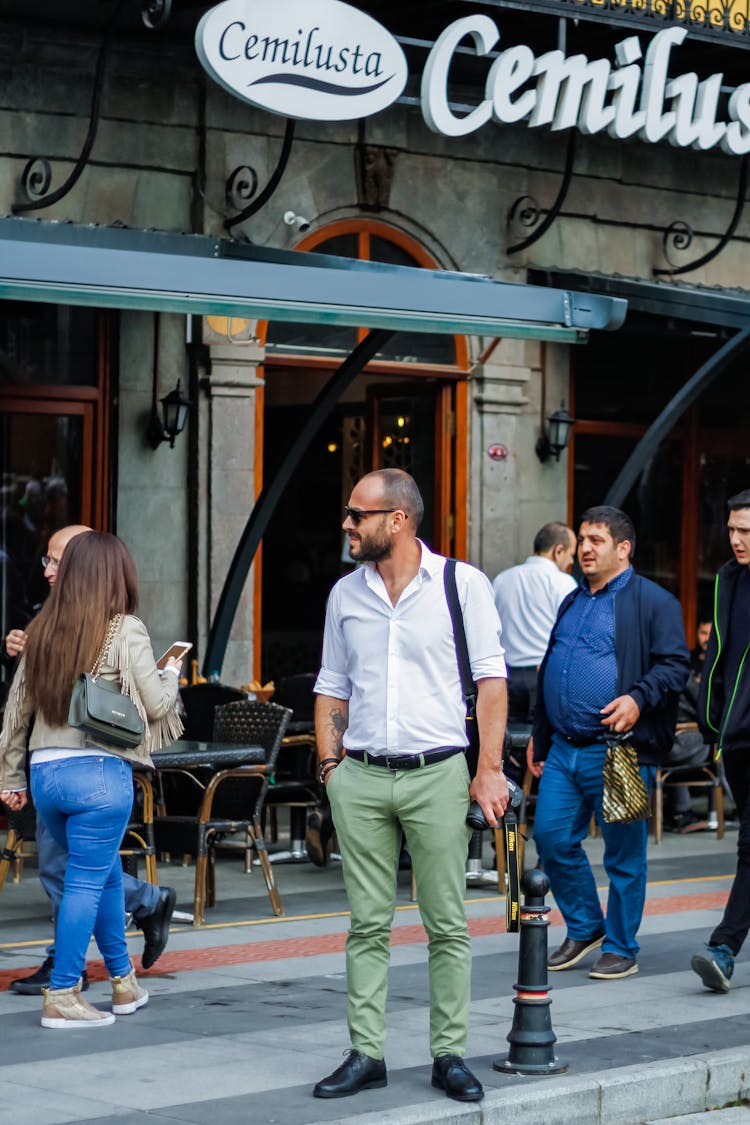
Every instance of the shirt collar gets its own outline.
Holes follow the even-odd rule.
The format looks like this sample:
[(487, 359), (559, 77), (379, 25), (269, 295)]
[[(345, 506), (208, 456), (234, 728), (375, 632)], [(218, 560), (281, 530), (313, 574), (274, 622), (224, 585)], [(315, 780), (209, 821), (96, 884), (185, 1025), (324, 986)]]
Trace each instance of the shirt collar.
[[(419, 569), (412, 582), (416, 581), (419, 585), (427, 578), (434, 578), (440, 573), (444, 558), (433, 553), (422, 540), (416, 539), (421, 549), (421, 556)], [(368, 561), (361, 566), (367, 584), (373, 589), (382, 586), (382, 580), (377, 569), (377, 563)]]
[(588, 581), (585, 577), (582, 583), (583, 590), (590, 596), (599, 596), (606, 593), (615, 593), (622, 589), (629, 581), (633, 573), (632, 564), (624, 571), (613, 578), (594, 594), (589, 590)]

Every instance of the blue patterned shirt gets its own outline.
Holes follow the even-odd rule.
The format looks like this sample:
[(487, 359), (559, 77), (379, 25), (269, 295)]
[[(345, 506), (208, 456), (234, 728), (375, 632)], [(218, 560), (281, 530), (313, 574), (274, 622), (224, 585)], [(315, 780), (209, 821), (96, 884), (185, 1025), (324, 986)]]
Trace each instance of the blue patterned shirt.
[(553, 645), (547, 660), (544, 676), (544, 703), (552, 728), (564, 737), (578, 740), (588, 738), (592, 741), (603, 739), (607, 728), (602, 727), (600, 710), (616, 697), (617, 673), (614, 622), (614, 604), (616, 595), (630, 580), (634, 570), (630, 567), (595, 593), (591, 593), (585, 580), (581, 585), (580, 591), (556, 626)]

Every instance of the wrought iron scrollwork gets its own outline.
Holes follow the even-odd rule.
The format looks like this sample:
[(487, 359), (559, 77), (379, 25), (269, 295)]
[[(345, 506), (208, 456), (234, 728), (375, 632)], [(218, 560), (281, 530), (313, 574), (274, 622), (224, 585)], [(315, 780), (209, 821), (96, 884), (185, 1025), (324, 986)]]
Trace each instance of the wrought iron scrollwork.
[[(62, 185), (53, 191), (49, 191), (52, 179), (51, 162), (45, 157), (34, 157), (28, 161), (21, 176), (21, 186), (28, 202), (14, 204), (12, 209), (15, 214), (47, 208), (67, 196), (80, 178), (90, 158), (99, 126), (104, 78), (109, 48), (120, 13), (128, 0), (119, 0), (114, 9), (105, 30), (97, 58), (94, 79), (87, 134), (79, 155), (69, 175)], [(154, 30), (164, 25), (170, 16), (172, 0), (137, 0), (141, 5), (143, 23)]]
[(237, 166), (228, 178), (226, 185), (226, 200), (229, 206), (235, 209), (239, 209), (247, 205), (248, 201), (256, 194), (259, 182), (257, 174), (251, 166)]
[[(727, 229), (714, 247), (700, 257), (688, 263), (668, 268), (654, 268), (653, 275), (675, 275), (690, 272), (703, 266), (718, 256), (731, 239), (740, 221), (743, 212), (747, 187), (748, 157), (743, 155), (740, 165), (737, 195), (734, 211)], [(687, 223), (676, 221), (669, 226), (663, 236), (664, 257), (672, 264), (670, 251), (687, 249), (691, 245), (693, 232)]]
[(509, 210), (508, 217), (508, 225), (514, 221), (524, 227), (535, 227), (530, 234), (507, 248), (507, 254), (514, 254), (526, 249), (542, 237), (551, 226), (562, 208), (571, 183), (575, 159), (576, 145), (576, 133), (572, 129), (569, 134), (564, 171), (557, 197), (542, 221), (538, 223), (539, 216), (542, 212), (534, 197), (523, 196), (516, 200)]
[(150, 29), (158, 29), (165, 25), (171, 16), (172, 0), (141, 0), (141, 16), (143, 24)]
[(290, 157), (295, 130), (295, 120), (288, 118), (286, 124), (285, 133), (280, 156), (276, 167), (264, 189), (242, 210), (224, 221), (224, 227), (228, 230), (243, 222), (261, 209), (274, 193), (281, 181)]
[(683, 221), (677, 219), (664, 232), (662, 239), (662, 247), (664, 256), (668, 262), (676, 267), (680, 264), (671, 255), (676, 252), (680, 253), (685, 251), (692, 245), (694, 233), (690, 225)]
[(41, 200), (48, 193), (51, 182), (52, 174), (50, 162), (45, 158), (33, 158), (27, 162), (22, 173), (21, 182), (24, 192), (29, 200)]

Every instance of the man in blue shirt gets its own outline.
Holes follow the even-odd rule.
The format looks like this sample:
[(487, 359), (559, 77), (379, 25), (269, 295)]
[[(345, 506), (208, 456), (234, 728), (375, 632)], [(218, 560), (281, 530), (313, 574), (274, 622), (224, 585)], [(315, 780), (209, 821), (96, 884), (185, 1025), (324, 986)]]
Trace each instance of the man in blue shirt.
[[(637, 934), (645, 901), (647, 822), (607, 824), (602, 817), (603, 769), (607, 738), (624, 734), (637, 751), (640, 771), (650, 789), (656, 766), (669, 751), (674, 737), (678, 696), (688, 679), (689, 657), (679, 603), (670, 593), (634, 572), (631, 562), (635, 547), (635, 529), (627, 514), (607, 505), (584, 511), (578, 536), (578, 557), (584, 580), (562, 603), (539, 674), (538, 702), (529, 754), (531, 770), (541, 777), (535, 820), (534, 842), (567, 926), (566, 940), (547, 960), (551, 971), (571, 968), (599, 947), (603, 951), (588, 975), (598, 979), (616, 979), (637, 973)], [(583, 844), (592, 814), (597, 816), (604, 842), (604, 865), (610, 880), (606, 920)]]

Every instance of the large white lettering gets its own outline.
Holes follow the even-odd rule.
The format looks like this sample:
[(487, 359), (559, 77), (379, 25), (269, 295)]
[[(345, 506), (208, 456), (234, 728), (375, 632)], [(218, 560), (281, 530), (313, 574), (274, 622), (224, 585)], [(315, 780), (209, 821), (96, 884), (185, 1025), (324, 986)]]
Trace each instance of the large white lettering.
[(644, 58), (638, 37), (632, 36), (616, 44), (614, 66), (608, 60), (590, 60), (582, 54), (567, 56), (558, 49), (536, 57), (530, 47), (516, 44), (500, 52), (488, 71), (482, 102), (463, 116), (458, 116), (449, 105), (448, 82), (452, 60), (461, 42), (472, 37), (478, 55), (487, 55), (501, 38), (497, 26), (490, 17), (478, 14), (457, 20), (439, 36), (428, 57), (422, 81), (422, 107), (425, 121), (432, 130), (447, 136), (465, 136), (484, 126), (491, 119), (506, 124), (526, 121), (529, 127), (557, 130), (576, 128), (589, 136), (605, 131), (620, 141), (636, 136), (652, 144), (668, 140), (672, 145), (705, 151), (719, 146), (729, 153), (740, 156), (750, 152), (750, 82), (736, 89), (728, 101), (728, 122), (717, 120), (723, 75), (717, 73), (699, 82), (697, 74), (686, 73), (669, 80), (670, 53), (684, 41), (688, 31), (682, 27), (667, 27), (653, 36)]
[(465, 117), (457, 117), (449, 107), (448, 92), (448, 76), (454, 53), (463, 39), (471, 36), (479, 55), (486, 55), (495, 45), (499, 38), (498, 28), (488, 16), (476, 15), (462, 18), (444, 30), (438, 38), (430, 52), (423, 74), (421, 89), (423, 114), (428, 125), (433, 131), (448, 136), (463, 136), (475, 131), (491, 119), (492, 107), (491, 101), (486, 99)]

